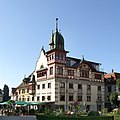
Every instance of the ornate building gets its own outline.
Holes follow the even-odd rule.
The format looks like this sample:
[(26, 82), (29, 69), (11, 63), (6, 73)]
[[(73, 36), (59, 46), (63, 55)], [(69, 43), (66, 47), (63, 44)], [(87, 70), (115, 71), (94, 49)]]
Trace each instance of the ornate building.
[(116, 80), (119, 79), (120, 79), (120, 73), (116, 72), (115, 73), (113, 69), (112, 72), (113, 73), (109, 73), (105, 74), (104, 78), (105, 76), (105, 107), (109, 109), (110, 111), (112, 108), (112, 106), (110, 102), (110, 94), (113, 93), (118, 93), (118, 86), (116, 84)]
[[(49, 49), (46, 53), (43, 47), (42, 47), (38, 61), (36, 62), (36, 66), (34, 72), (29, 76), (35, 79), (30, 78), (28, 83), (25, 88), (28, 89), (28, 93), (26, 98), (29, 96), (29, 101), (44, 102), (52, 102), (54, 106), (55, 105), (63, 106), (66, 109), (68, 109), (70, 105), (75, 103), (79, 101), (80, 105), (86, 108), (86, 110), (99, 110), (104, 107), (105, 100), (104, 95), (105, 97), (104, 73), (99, 70), (99, 68), (101, 64), (87, 60), (83, 58), (82, 59), (70, 57), (67, 56), (68, 51), (66, 49), (65, 51), (64, 42), (64, 38), (60, 32), (58, 30), (58, 19), (56, 19), (56, 29), (54, 33), (53, 32), (49, 43)], [(27, 102), (27, 99), (26, 99), (20, 98), (21, 94), (18, 93), (18, 100), (26, 100)], [(20, 85), (17, 90), (18, 91), (19, 91), (20, 87)]]

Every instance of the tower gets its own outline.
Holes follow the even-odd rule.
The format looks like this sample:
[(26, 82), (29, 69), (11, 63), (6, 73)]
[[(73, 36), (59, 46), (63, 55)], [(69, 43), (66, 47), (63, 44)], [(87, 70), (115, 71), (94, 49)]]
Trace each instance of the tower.
[(47, 59), (49, 68), (48, 68), (50, 72), (49, 73), (49, 74), (51, 77), (55, 77), (60, 76), (58, 77), (62, 76), (65, 68), (66, 60), (66, 55), (68, 52), (69, 51), (65, 51), (64, 46), (64, 39), (62, 35), (58, 30), (58, 18), (56, 18), (56, 29), (54, 33), (52, 31), (52, 34), (49, 45), (49, 51), (47, 53)]

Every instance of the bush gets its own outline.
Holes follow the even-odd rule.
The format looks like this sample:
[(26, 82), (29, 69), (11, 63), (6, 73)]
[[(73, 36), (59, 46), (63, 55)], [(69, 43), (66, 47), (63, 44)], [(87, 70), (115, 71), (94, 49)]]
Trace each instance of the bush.
[(36, 110), (32, 109), (29, 111), (29, 115), (35, 115), (35, 111)]
[(90, 111), (87, 116), (100, 116), (99, 112), (95, 111)]
[(114, 116), (83, 116), (79, 117), (73, 116), (74, 117), (62, 116), (48, 115), (44, 115), (36, 114), (36, 116), (37, 120), (114, 120)]

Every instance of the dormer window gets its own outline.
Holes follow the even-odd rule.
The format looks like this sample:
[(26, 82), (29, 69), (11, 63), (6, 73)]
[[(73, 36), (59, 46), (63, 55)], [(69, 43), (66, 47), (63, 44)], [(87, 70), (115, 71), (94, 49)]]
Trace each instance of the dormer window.
[(81, 70), (80, 73), (80, 77), (90, 78), (89, 77), (89, 71), (87, 70)]
[(40, 69), (44, 68), (43, 64), (42, 66), (41, 64)]

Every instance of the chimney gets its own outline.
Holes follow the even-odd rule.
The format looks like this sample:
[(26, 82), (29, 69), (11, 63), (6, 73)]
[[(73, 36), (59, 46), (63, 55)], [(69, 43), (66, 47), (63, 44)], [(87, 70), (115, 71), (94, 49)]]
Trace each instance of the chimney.
[(114, 69), (112, 69), (112, 73), (114, 73)]

